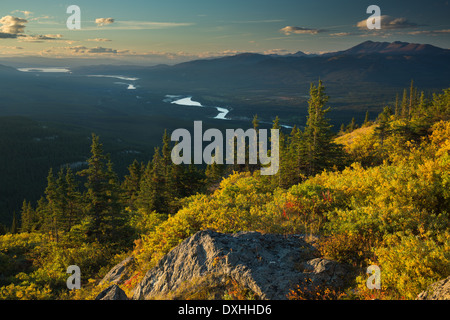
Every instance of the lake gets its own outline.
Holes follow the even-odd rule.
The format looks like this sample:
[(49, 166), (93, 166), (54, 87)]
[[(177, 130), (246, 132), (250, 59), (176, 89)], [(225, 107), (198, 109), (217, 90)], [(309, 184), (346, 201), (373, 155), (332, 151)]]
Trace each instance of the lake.
[[(193, 102), (192, 97), (188, 97), (180, 98), (180, 96), (174, 95), (165, 95), (166, 99), (162, 100), (165, 102), (169, 102), (172, 104), (182, 105), (187, 106), (206, 107), (207, 106), (203, 106), (200, 102), (194, 101)], [(211, 107), (216, 109), (220, 113), (213, 119), (228, 120), (232, 120), (228, 118), (226, 118), (226, 115), (231, 111), (227, 109), (222, 107)], [(177, 100), (172, 100), (175, 99)]]

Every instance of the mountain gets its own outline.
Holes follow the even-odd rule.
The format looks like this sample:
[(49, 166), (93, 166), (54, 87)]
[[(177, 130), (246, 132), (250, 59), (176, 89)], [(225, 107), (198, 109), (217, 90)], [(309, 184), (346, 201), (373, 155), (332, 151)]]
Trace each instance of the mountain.
[(380, 84), (384, 86), (407, 86), (411, 79), (417, 80), (417, 84), (426, 87), (449, 87), (450, 61), (450, 50), (440, 48), (424, 44), (415, 44), (400, 42), (377, 42), (367, 41), (347, 50), (323, 55), (313, 56), (298, 54), (282, 56), (247, 53), (232, 56), (213, 59), (189, 61), (172, 66), (143, 68), (135, 71), (147, 81), (151, 82), (153, 87), (183, 90), (197, 90), (201, 87), (208, 91), (213, 91), (229, 89), (235, 91), (240, 91), (245, 88), (253, 90), (294, 90), (320, 78), (332, 86), (336, 85), (347, 89), (352, 88), (360, 82)]
[(347, 54), (378, 54), (401, 55), (433, 55), (450, 54), (450, 50), (437, 47), (432, 45), (426, 44), (420, 44), (397, 41), (391, 43), (389, 42), (379, 42), (367, 41), (346, 50), (327, 54), (329, 56), (333, 56)]
[(313, 54), (307, 54), (301, 51), (299, 51), (295, 53), (283, 54), (285, 55), (275, 54), (268, 54), (268, 56), (275, 57), (301, 57), (312, 56), (316, 56)]

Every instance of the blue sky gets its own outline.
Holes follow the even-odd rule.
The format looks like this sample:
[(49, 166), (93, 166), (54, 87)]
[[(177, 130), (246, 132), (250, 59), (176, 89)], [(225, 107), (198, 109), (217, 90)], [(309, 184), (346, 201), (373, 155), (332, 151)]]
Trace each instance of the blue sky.
[[(387, 1), (335, 0), (315, 1), (293, 0), (230, 0), (226, 1), (208, 0), (167, 0), (163, 1), (135, 0), (124, 1), (114, 0), (74, 0), (70, 2), (51, 0), (2, 0), (0, 7), (0, 56), (35, 55), (49, 57), (74, 57), (85, 58), (110, 57), (119, 59), (163, 62), (178, 61), (243, 52), (276, 53), (286, 53), (300, 51), (315, 53), (342, 50), (367, 40), (380, 41), (403, 41), (419, 43), (428, 43), (450, 49), (450, 1)], [(370, 16), (365, 11), (371, 3), (380, 6), (382, 18), (382, 30), (367, 30), (362, 22)], [(68, 15), (65, 10), (73, 3), (81, 8), (81, 30), (68, 30), (66, 26)]]

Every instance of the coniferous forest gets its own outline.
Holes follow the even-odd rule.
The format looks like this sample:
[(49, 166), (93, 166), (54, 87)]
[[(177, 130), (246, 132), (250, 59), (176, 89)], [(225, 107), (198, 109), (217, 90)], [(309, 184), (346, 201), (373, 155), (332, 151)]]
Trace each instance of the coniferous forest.
[[(103, 288), (98, 282), (115, 265), (132, 254), (135, 258), (131, 277), (120, 287), (128, 294), (149, 269), (180, 242), (200, 230), (209, 229), (226, 233), (245, 231), (285, 234), (311, 234), (319, 237), (318, 249), (323, 256), (353, 266), (356, 276), (346, 290), (332, 297), (338, 299), (414, 299), (432, 283), (447, 277), (450, 273), (450, 88), (430, 95), (424, 93), (411, 82), (411, 86), (400, 93), (374, 119), (367, 114), (364, 124), (358, 125), (353, 121), (340, 127), (339, 134), (332, 130), (328, 115), (330, 109), (325, 84), (320, 82), (311, 84), (305, 128), (294, 127), (290, 132), (280, 131), (280, 169), (274, 176), (261, 176), (257, 165), (225, 165), (213, 163), (205, 168), (193, 165), (174, 165), (171, 159), (172, 143), (169, 132), (161, 132), (162, 141), (149, 162), (135, 161), (129, 164), (126, 176), (120, 179), (110, 157), (103, 147), (101, 135), (92, 134), (90, 155), (85, 169), (77, 171), (69, 167), (49, 168), (45, 191), (36, 203), (24, 198), (21, 211), (15, 214), (12, 225), (0, 229), (0, 299), (93, 299)], [(383, 271), (382, 289), (374, 293), (366, 288), (366, 267), (377, 264)], [(69, 291), (66, 286), (68, 265), (78, 265), (83, 273), (81, 289)], [(256, 114), (251, 125), (258, 131), (259, 121)], [(273, 120), (273, 129), (280, 129), (279, 118)], [(304, 293), (296, 292), (290, 299), (301, 299)], [(321, 294), (318, 299), (329, 299), (329, 295)]]

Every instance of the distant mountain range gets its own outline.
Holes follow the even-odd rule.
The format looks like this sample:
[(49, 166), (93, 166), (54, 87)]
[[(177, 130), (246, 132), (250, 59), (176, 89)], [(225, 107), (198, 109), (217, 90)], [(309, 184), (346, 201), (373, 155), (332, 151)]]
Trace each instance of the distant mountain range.
[(327, 57), (347, 54), (347, 55), (370, 54), (380, 54), (403, 55), (416, 55), (421, 54), (434, 55), (449, 54), (450, 50), (441, 48), (427, 44), (417, 44), (398, 41), (392, 42), (375, 42), (369, 40), (350, 48), (346, 50), (321, 54), (308, 54), (301, 51), (282, 55), (283, 54), (269, 54), (266, 56), (281, 58), (286, 57), (313, 57), (322, 56)]
[(113, 74), (119, 72), (129, 72), (150, 82), (153, 88), (164, 88), (188, 90), (194, 90), (202, 88), (212, 90), (227, 89), (239, 91), (244, 88), (255, 90), (296, 90), (307, 83), (320, 79), (332, 86), (336, 86), (352, 88), (358, 83), (376, 83), (386, 86), (406, 87), (413, 78), (417, 85), (427, 88), (441, 88), (450, 86), (450, 50), (440, 48), (426, 44), (417, 44), (401, 42), (380, 42), (366, 41), (347, 50), (319, 55), (308, 55), (301, 52), (287, 55), (267, 55), (252, 53), (247, 53), (212, 59), (198, 60), (181, 63), (173, 66), (161, 65), (149, 67), (125, 66), (114, 66), (108, 65), (73, 68), (75, 73), (85, 73)]
[(380, 42), (366, 41), (349, 49), (325, 55), (329, 55), (356, 54), (377, 54), (400, 55), (441, 55), (450, 54), (450, 49), (443, 49), (432, 45), (426, 44), (419, 44), (396, 41), (391, 43), (389, 42)]
[[(194, 94), (206, 96), (221, 96), (223, 103), (260, 103), (265, 100), (269, 103), (286, 103), (303, 97), (308, 94), (310, 83), (320, 79), (324, 81), (327, 91), (335, 100), (337, 106), (354, 105), (358, 103), (376, 105), (378, 106), (394, 94), (407, 87), (412, 79), (417, 87), (436, 91), (450, 86), (450, 50), (426, 44), (418, 44), (402, 42), (379, 42), (367, 41), (346, 50), (318, 55), (306, 54), (300, 51), (296, 53), (286, 55), (247, 53), (211, 59), (197, 60), (171, 65), (138, 66), (134, 65), (117, 65), (109, 64), (71, 67), (74, 75), (121, 75), (139, 77), (139, 87), (168, 94)], [(0, 68), (0, 75), (5, 72), (10, 69)], [(282, 97), (282, 102), (276, 97)]]

